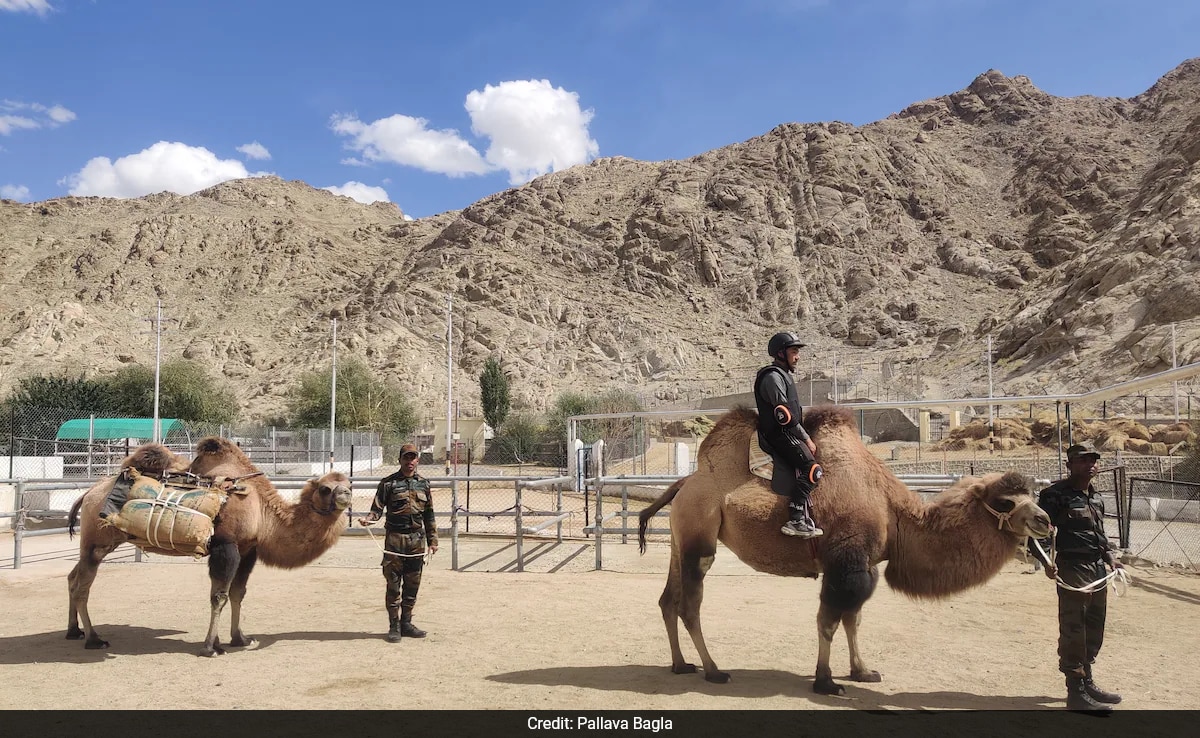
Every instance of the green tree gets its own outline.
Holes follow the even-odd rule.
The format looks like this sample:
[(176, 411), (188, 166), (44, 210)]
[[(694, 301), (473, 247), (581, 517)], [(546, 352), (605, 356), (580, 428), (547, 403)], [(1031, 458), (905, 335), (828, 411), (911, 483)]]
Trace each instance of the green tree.
[[(79, 377), (38, 375), (19, 379), (16, 386), (0, 406), (0, 440), (7, 446), (8, 439), (54, 439), (61, 424), (69, 419), (108, 414), (114, 411), (103, 383)], [(24, 440), (17, 440), (16, 448), (8, 452), (39, 455), (54, 453), (53, 446), (34, 443)]]
[(506, 420), (502, 430), (498, 432), (489, 445), (489, 459), (498, 463), (513, 462), (524, 463), (530, 461), (537, 450), (545, 430), (536, 416), (528, 413), (515, 413)]
[(79, 415), (86, 417), (90, 414), (102, 413), (111, 409), (111, 403), (108, 397), (104, 383), (80, 377), (33, 376), (20, 379), (5, 403), (7, 407), (46, 408), (60, 409), (72, 413), (72, 417)]
[[(352, 358), (339, 365), (337, 375), (336, 425), (339, 429), (376, 431), (385, 435), (385, 443), (406, 438), (417, 429), (419, 419), (415, 409), (399, 388), (376, 378), (367, 365), (359, 359)], [(293, 421), (302, 427), (319, 428), (327, 427), (330, 419), (330, 392), (332, 380), (332, 368), (304, 373), (290, 395), (289, 402)]]
[[(159, 417), (214, 423), (230, 423), (239, 415), (239, 405), (236, 395), (226, 383), (214, 376), (201, 364), (182, 359), (165, 362), (160, 368), (159, 387)], [(137, 363), (122, 368), (104, 382), (113, 406), (119, 411), (134, 416), (151, 417), (154, 410), (154, 373), (152, 368)]]
[[(565, 439), (567, 431), (567, 419), (572, 416), (598, 413), (596, 398), (579, 392), (567, 391), (556, 396), (546, 414), (546, 434), (552, 439)], [(600, 438), (598, 427), (593, 423), (583, 422), (578, 429), (581, 440), (585, 443), (591, 443)]]
[(499, 362), (495, 358), (490, 358), (486, 361), (480, 377), (481, 400), (483, 413), (485, 420), (493, 429), (498, 431), (508, 416), (511, 408), (509, 379), (502, 369)]

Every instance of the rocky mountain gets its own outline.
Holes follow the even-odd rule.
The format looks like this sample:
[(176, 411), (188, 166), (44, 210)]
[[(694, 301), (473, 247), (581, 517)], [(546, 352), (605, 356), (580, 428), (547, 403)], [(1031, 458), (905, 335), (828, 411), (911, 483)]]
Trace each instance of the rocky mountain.
[(1175, 323), (1180, 364), (1200, 359), (1200, 59), (1185, 62), (1135, 98), (1054, 97), (1027, 80), (990, 70), (956, 93), (919, 103), (861, 128), (839, 122), (782, 125), (760, 137), (684, 160), (649, 163), (613, 156), (549, 175), (455, 211), (411, 221), (391, 204), (363, 205), (301, 183), (264, 178), (228, 182), (186, 197), (163, 194), (128, 200), (70, 197), (29, 204), (0, 201), (0, 264), (7, 287), (0, 298), (0, 392), (30, 372), (110, 372), (126, 361), (153, 362), (150, 318), (160, 298), (168, 319), (163, 351), (203, 362), (232, 381), (250, 415), (276, 414), (299, 372), (329, 365), (331, 317), (338, 317), (339, 356), (358, 355), (382, 375), (404, 385), (431, 415), (444, 408), (446, 295), (454, 296), (454, 380), (460, 400), (477, 404), (479, 371), (489, 355), (501, 358), (520, 402), (539, 409), (561, 389), (629, 388), (662, 405), (745, 388), (770, 333), (787, 327), (813, 337), (813, 364), (828, 373), (834, 356), (878, 387), (899, 381), (894, 366), (919, 364), (919, 380), (903, 392), (937, 397), (979, 394), (984, 336), (996, 335), (997, 394), (1087, 389), (1170, 367), (1170, 324)]

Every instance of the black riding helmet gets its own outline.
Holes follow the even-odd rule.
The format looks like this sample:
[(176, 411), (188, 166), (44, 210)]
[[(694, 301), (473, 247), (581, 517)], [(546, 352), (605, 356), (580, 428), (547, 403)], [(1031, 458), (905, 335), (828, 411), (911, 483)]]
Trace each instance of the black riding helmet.
[(780, 332), (771, 337), (768, 344), (768, 354), (772, 357), (778, 357), (780, 352), (792, 347), (803, 347), (807, 345), (795, 334), (788, 332)]

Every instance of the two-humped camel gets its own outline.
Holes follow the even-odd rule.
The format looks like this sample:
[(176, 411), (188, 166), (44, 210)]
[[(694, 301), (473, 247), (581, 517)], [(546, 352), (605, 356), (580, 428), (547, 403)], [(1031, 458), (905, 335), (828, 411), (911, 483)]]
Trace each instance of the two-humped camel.
[(659, 509), (670, 503), (671, 553), (668, 581), (659, 602), (667, 629), (674, 673), (692, 673), (697, 667), (685, 661), (680, 650), (677, 619), (682, 619), (700, 656), (707, 681), (724, 683), (730, 675), (720, 671), (706, 649), (699, 618), (704, 576), (712, 564), (718, 540), (755, 570), (782, 576), (822, 577), (818, 617), (819, 651), (813, 690), (823, 694), (844, 694), (844, 688), (833, 681), (829, 661), (832, 638), (842, 623), (849, 645), (851, 680), (877, 682), (881, 676), (864, 663), (856, 641), (862, 608), (878, 582), (878, 564), (887, 561), (885, 579), (893, 589), (916, 598), (939, 599), (984, 583), (1000, 571), (1028, 536), (1045, 537), (1051, 522), (1035, 503), (1023, 477), (1013, 472), (963, 479), (926, 504), (863, 445), (851, 412), (843, 408), (827, 406), (808, 412), (803, 423), (816, 444), (824, 475), (812, 499), (813, 515), (826, 534), (808, 541), (781, 535), (780, 528), (787, 519), (787, 498), (771, 492), (769, 483), (748, 472), (749, 443), (757, 425), (757, 413), (740, 407), (722, 417), (699, 447), (696, 472), (676, 483), (640, 515), (640, 540), (644, 551), (646, 524)]
[[(307, 482), (295, 504), (284, 501), (270, 481), (258, 470), (241, 449), (227, 439), (210, 437), (200, 440), (191, 465), (160, 444), (143, 444), (121, 464), (157, 477), (165, 470), (185, 470), (202, 477), (241, 479), (242, 490), (230, 495), (214, 522), (216, 528), (207, 548), (210, 580), (210, 622), (202, 653), (209, 656), (225, 653), (217, 635), (218, 619), (226, 603), (231, 602), (231, 646), (240, 647), (254, 643), (240, 628), (241, 606), (251, 571), (259, 559), (267, 566), (289, 569), (307, 565), (331, 548), (338, 540), (347, 523), (344, 511), (351, 502), (350, 482), (344, 474), (335, 471)], [(70, 605), (67, 639), (85, 639), (86, 649), (107, 648), (92, 625), (87, 606), (90, 590), (101, 561), (122, 543), (129, 541), (129, 536), (99, 519), (99, 512), (117, 477), (111, 477), (96, 484), (75, 503), (69, 515), (69, 529), (72, 533), (77, 519), (80, 524), (80, 560), (68, 577)], [(155, 548), (140, 542), (144, 551), (169, 555), (180, 555), (174, 551)]]

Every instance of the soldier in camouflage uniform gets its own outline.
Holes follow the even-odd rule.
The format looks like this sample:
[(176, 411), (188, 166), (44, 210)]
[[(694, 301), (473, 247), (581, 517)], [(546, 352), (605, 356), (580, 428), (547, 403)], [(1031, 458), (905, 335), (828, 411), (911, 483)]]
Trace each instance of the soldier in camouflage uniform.
[(386, 583), (385, 605), (389, 616), (389, 629), (386, 638), (389, 642), (398, 642), (402, 637), (423, 638), (427, 633), (412, 624), (412, 615), (421, 580), (426, 544), (432, 554), (438, 549), (437, 531), (429, 481), (416, 473), (419, 456), (416, 446), (405, 443), (400, 452), (400, 470), (381, 481), (367, 516), (359, 522), (363, 525), (372, 525), (386, 512), (386, 537), (382, 568)]
[(1091, 483), (1100, 454), (1091, 442), (1085, 442), (1067, 448), (1067, 465), (1069, 476), (1040, 492), (1038, 504), (1048, 515), (1056, 531), (1054, 562), (1045, 560), (1035, 546), (1030, 545), (1031, 553), (1044, 564), (1047, 577), (1062, 580), (1057, 590), (1059, 607), (1059, 668), (1065, 676), (1068, 693), (1067, 708), (1074, 711), (1109, 712), (1121, 699), (1120, 695), (1100, 689), (1092, 680), (1092, 665), (1103, 643), (1106, 615), (1107, 585), (1089, 593), (1075, 591), (1064, 586), (1079, 588), (1106, 577), (1108, 566), (1114, 570), (1124, 568), (1115, 558), (1104, 528), (1104, 505)]

